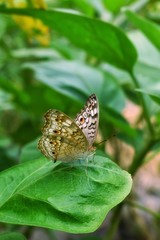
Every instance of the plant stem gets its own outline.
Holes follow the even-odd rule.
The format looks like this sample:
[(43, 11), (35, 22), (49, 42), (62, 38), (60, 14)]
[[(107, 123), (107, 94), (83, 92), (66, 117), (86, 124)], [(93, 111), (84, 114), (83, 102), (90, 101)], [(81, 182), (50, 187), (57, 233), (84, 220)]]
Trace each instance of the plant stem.
[(141, 166), (144, 160), (145, 155), (148, 153), (151, 148), (155, 143), (156, 142), (152, 139), (149, 139), (148, 141), (142, 150), (139, 154), (135, 154), (135, 156), (130, 167), (129, 168), (128, 172), (129, 170), (129, 172), (132, 176), (136, 173), (137, 169)]
[(132, 201), (127, 200), (126, 202), (125, 200), (126, 203), (132, 207), (133, 207), (143, 210), (143, 211), (148, 213), (154, 217), (154, 218), (159, 219), (160, 219), (160, 214), (156, 212), (153, 211), (149, 208), (144, 207), (144, 206)]
[(117, 231), (116, 231), (119, 225), (119, 223), (121, 215), (121, 211), (123, 206), (123, 203), (120, 204), (116, 207), (115, 207), (113, 215), (111, 219), (111, 222), (109, 230), (108, 228), (105, 234), (104, 235), (103, 240), (113, 240), (114, 238), (114, 236)]
[[(142, 93), (140, 93), (138, 94), (139, 98), (139, 99), (141, 103), (143, 110), (144, 115), (148, 128), (149, 131), (151, 136), (154, 136), (154, 130), (150, 121), (149, 115), (146, 105), (144, 97)], [(130, 72), (130, 75), (134, 83), (136, 88), (140, 88), (140, 86), (133, 72)]]

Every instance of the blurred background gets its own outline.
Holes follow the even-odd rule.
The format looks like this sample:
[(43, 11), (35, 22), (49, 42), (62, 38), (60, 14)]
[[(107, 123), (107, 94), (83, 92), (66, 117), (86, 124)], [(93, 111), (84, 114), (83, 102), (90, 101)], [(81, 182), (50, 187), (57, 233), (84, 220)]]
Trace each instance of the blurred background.
[[(67, 38), (54, 30), (54, 23), (52, 30), (40, 20), (31, 17), (14, 15), (8, 15), (0, 14), (0, 167), (1, 171), (20, 163), (21, 155), (30, 143), (34, 143), (35, 149), (27, 156), (33, 159), (42, 155), (36, 148), (36, 143), (41, 134), (41, 128), (43, 124), (43, 115), (48, 109), (53, 108), (63, 111), (73, 119), (80, 110), (90, 94), (95, 93), (99, 99), (100, 107), (100, 123), (97, 143), (106, 139), (106, 143), (97, 146), (99, 150), (114, 161), (122, 168), (129, 171), (139, 151), (145, 147), (147, 129), (142, 107), (135, 90), (135, 86), (130, 74), (90, 54), (82, 48), (77, 47)], [(133, 44), (138, 54), (138, 58), (135, 67), (135, 74), (141, 86), (146, 92), (152, 89), (158, 93), (160, 92), (160, 58), (159, 49), (127, 17), (124, 12), (127, 7), (141, 16), (159, 25), (160, 21), (160, 2), (145, 0), (136, 1), (130, 0), (119, 0), (115, 1), (107, 0), (92, 1), (88, 0), (66, 0), (62, 1), (40, 0), (12, 0), (4, 1), (0, 0), (1, 5), (10, 8), (23, 8), (27, 7), (44, 9), (57, 8), (79, 12), (91, 18), (98, 19), (108, 22), (119, 28), (126, 34)], [(160, 240), (160, 168), (159, 149), (160, 145), (156, 137), (156, 143), (146, 149), (144, 154), (139, 155), (140, 161), (143, 160), (143, 164), (139, 164), (133, 174), (134, 178), (132, 191), (125, 203), (120, 217), (117, 222), (116, 230), (113, 239), (134, 240)], [(30, 240), (48, 240), (52, 239), (61, 240), (91, 240), (110, 239), (108, 234), (114, 225), (113, 221), (114, 209), (109, 214), (101, 227), (94, 233), (83, 235), (72, 234), (34, 227), (1, 224), (0, 231), (17, 231), (23, 234)], [(145, 94), (145, 99), (150, 121), (158, 137), (160, 129), (159, 125), (160, 120), (159, 97), (151, 98), (153, 94)], [(126, 62), (131, 60), (126, 58)]]

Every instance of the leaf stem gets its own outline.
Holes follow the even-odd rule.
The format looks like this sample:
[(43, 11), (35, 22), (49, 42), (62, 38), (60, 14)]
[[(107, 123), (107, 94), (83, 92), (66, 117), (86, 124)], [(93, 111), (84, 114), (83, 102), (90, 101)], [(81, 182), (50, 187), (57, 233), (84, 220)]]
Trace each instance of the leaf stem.
[[(138, 94), (141, 105), (143, 109), (143, 113), (147, 124), (148, 128), (149, 131), (151, 136), (154, 136), (154, 130), (150, 121), (149, 114), (147, 109), (146, 104), (144, 97), (142, 93), (140, 93)], [(130, 75), (134, 83), (136, 88), (140, 88), (140, 86), (138, 82), (136, 77), (135, 76), (133, 72), (130, 72)]]

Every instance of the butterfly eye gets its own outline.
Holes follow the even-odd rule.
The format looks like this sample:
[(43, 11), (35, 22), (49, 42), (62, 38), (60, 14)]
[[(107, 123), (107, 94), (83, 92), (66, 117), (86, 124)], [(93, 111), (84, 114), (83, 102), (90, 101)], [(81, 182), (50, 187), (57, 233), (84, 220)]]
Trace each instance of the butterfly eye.
[(81, 116), (79, 120), (82, 125), (84, 122), (84, 118), (82, 117)]

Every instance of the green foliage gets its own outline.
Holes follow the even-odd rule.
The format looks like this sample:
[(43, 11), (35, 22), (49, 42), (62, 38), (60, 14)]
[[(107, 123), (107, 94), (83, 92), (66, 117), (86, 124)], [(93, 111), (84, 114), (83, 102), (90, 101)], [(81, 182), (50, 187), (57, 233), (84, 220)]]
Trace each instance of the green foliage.
[(22, 234), (14, 232), (11, 233), (12, 232), (8, 233), (10, 232), (8, 232), (0, 234), (0, 239), (3, 240), (26, 240), (26, 239)]
[(160, 49), (160, 44), (159, 40), (160, 32), (160, 27), (157, 25), (151, 22), (150, 21), (138, 16), (135, 13), (128, 11), (126, 13), (129, 19), (130, 20), (143, 32), (146, 36), (155, 46), (156, 47), (159, 49)]
[[(56, 11), (52, 11), (50, 10), (46, 11), (30, 9), (31, 10), (23, 9), (5, 9), (1, 8), (0, 11), (4, 13), (8, 13), (33, 16), (40, 19), (47, 25), (52, 29), (56, 30), (68, 39), (77, 46), (83, 49), (94, 56), (101, 60), (103, 60), (118, 67), (126, 70), (131, 71), (136, 60), (137, 56), (135, 48), (129, 40), (121, 30), (117, 28), (110, 24), (83, 16), (75, 14), (71, 14), (66, 12)], [(126, 59), (131, 59), (127, 62)]]
[(115, 1), (109, 0), (103, 0), (104, 5), (105, 3), (106, 8), (108, 8), (111, 12), (116, 13), (118, 13), (120, 11), (121, 7), (128, 5), (133, 1), (131, 0), (119, 0)]
[[(36, 226), (73, 233), (87, 233), (95, 231), (101, 225), (109, 211), (117, 205), (112, 211), (112, 216), (109, 229), (103, 239), (113, 239), (123, 208), (126, 203), (125, 198), (131, 192), (132, 180), (130, 174), (134, 176), (143, 164), (152, 159), (149, 155), (154, 156), (159, 153), (160, 132), (159, 95), (160, 91), (159, 82), (160, 71), (159, 36), (159, 25), (129, 10), (120, 13), (121, 7), (131, 4), (135, 1), (109, 1), (105, 0), (97, 1), (79, 1), (75, 0), (50, 3), (50, 7), (46, 10), (33, 8), (32, 1), (28, 1), (32, 8), (14, 8), (0, 7), (0, 70), (0, 163), (0, 220), (5, 226), (18, 225)], [(77, 161), (67, 164), (53, 163), (42, 156), (37, 147), (37, 142), (43, 122), (43, 114), (50, 108), (59, 109), (74, 118), (83, 106), (88, 96), (93, 93), (97, 95), (100, 107), (100, 114), (99, 135), (102, 140), (110, 138), (115, 133), (117, 139), (131, 146), (134, 154), (129, 153), (126, 158), (119, 153), (125, 152), (125, 148), (114, 145), (114, 154), (106, 153), (104, 145), (97, 145), (97, 151), (94, 159), (88, 161)], [(123, 111), (128, 102), (132, 102), (140, 110), (133, 125), (124, 115)], [(0, 239), (25, 239), (22, 235), (13, 232), (1, 234)], [(47, 46), (43, 46), (39, 38), (33, 38), (33, 33), (43, 35), (44, 28), (46, 38), (50, 33), (50, 40)], [(130, 202), (129, 206), (135, 206), (151, 214), (158, 220), (159, 215), (138, 204)], [(66, 10), (50, 10), (54, 7), (70, 8), (80, 10), (83, 14)], [(130, 162), (126, 168), (127, 172), (120, 168), (123, 162)], [(135, 200), (134, 191), (129, 197)], [(101, 20), (108, 16), (108, 21)], [(143, 8), (140, 3), (138, 8)], [(137, 27), (133, 29), (133, 24)]]
[(26, 162), (10, 169), (2, 173), (0, 177), (1, 195), (1, 200), (0, 221), (5, 222), (18, 224), (33, 225), (38, 226), (75, 233), (80, 233), (91, 232), (97, 229), (104, 219), (109, 210), (122, 201), (129, 192), (131, 187), (131, 179), (128, 173), (122, 170), (115, 164), (106, 158), (98, 156), (94, 158), (95, 163), (84, 163), (59, 164), (54, 164), (43, 158)]

